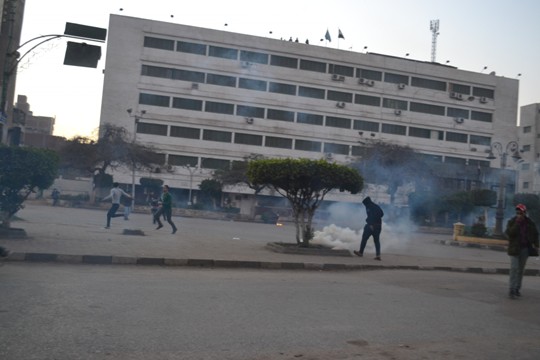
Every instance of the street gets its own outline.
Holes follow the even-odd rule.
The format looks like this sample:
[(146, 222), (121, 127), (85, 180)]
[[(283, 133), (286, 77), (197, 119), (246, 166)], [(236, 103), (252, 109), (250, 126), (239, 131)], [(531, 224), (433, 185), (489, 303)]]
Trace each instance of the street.
[(256, 360), (295, 359), (323, 360), (330, 359), (537, 359), (540, 348), (540, 317), (537, 312), (540, 295), (540, 277), (524, 278), (523, 299), (511, 300), (506, 297), (507, 276), (448, 272), (391, 270), (351, 272), (283, 271), (176, 268), (125, 266), (6, 263), (0, 269), (0, 357), (4, 360), (39, 359), (71, 360), (76, 359), (205, 359), (252, 359)]

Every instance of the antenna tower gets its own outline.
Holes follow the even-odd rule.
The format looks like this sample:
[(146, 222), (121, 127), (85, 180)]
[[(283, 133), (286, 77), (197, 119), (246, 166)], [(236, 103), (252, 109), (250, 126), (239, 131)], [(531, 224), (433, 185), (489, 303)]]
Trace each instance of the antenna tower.
[(439, 21), (438, 19), (436, 20), (431, 20), (430, 23), (430, 29), (432, 33), (432, 38), (431, 57), (431, 62), (436, 62), (436, 53), (437, 41), (437, 37), (439, 34)]

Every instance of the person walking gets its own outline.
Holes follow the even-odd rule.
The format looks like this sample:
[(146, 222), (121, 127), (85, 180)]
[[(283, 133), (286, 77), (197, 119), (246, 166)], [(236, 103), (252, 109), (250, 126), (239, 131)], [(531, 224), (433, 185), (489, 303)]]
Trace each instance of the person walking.
[(159, 209), (159, 200), (155, 197), (153, 192), (151, 192), (150, 195), (150, 200), (149, 205), (150, 203), (152, 217), (153, 221), (153, 224), (156, 224), (155, 215)]
[(160, 219), (161, 215), (163, 214), (166, 221), (171, 225), (172, 229), (172, 234), (175, 234), (177, 232), (177, 228), (171, 219), (172, 213), (172, 198), (170, 194), (168, 185), (164, 185), (162, 194), (160, 207), (154, 216), (154, 220), (158, 223), (158, 227), (155, 229), (157, 230), (163, 227), (163, 225)]
[(527, 207), (523, 204), (518, 204), (515, 209), (517, 214), (508, 221), (505, 233), (508, 239), (508, 245), (507, 252), (510, 257), (509, 284), (509, 298), (514, 299), (521, 296), (520, 290), (521, 290), (523, 276), (530, 249), (536, 249), (538, 252), (539, 242), (539, 234), (536, 225), (527, 215)]
[(109, 195), (102, 199), (101, 201), (105, 201), (111, 199), (112, 204), (110, 208), (107, 213), (107, 223), (105, 227), (106, 229), (110, 229), (111, 218), (124, 216), (124, 214), (116, 214), (116, 211), (119, 209), (121, 197), (124, 196), (132, 200), (132, 197), (120, 188), (118, 183), (115, 181)]
[(51, 196), (53, 200), (53, 202), (52, 206), (57, 206), (59, 201), (60, 193), (58, 189), (56, 188), (54, 188), (52, 192)]
[(362, 257), (369, 237), (373, 236), (374, 241), (376, 250), (376, 255), (375, 260), (381, 260), (380, 241), (380, 235), (382, 228), (382, 218), (384, 214), (383, 210), (376, 204), (372, 201), (370, 197), (366, 197), (363, 201), (364, 206), (365, 204), (367, 214), (366, 223), (364, 227), (359, 251), (353, 251), (355, 255)]
[(123, 196), (121, 198), (121, 202), (123, 206), (123, 212), (124, 220), (129, 220), (129, 215), (131, 214), (132, 210), (132, 202), (133, 202), (132, 198), (128, 198)]

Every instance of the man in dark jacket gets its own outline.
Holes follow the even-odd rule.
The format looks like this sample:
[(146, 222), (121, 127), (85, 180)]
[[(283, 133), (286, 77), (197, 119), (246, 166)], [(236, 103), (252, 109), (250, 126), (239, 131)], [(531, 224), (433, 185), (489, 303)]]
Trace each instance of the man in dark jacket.
[(529, 254), (529, 247), (539, 248), (538, 230), (535, 224), (526, 214), (526, 206), (519, 203), (516, 207), (516, 215), (508, 221), (505, 233), (509, 239), (507, 252), (510, 257), (509, 295), (511, 299), (521, 296), (520, 292), (524, 270)]
[(380, 235), (382, 228), (382, 218), (384, 214), (381, 208), (377, 204), (373, 203), (370, 197), (367, 197), (362, 201), (366, 208), (367, 217), (366, 220), (366, 224), (364, 228), (360, 247), (360, 251), (354, 251), (355, 255), (362, 257), (365, 247), (370, 236), (372, 236), (375, 244), (376, 251), (376, 255), (375, 260), (381, 260), (380, 245)]

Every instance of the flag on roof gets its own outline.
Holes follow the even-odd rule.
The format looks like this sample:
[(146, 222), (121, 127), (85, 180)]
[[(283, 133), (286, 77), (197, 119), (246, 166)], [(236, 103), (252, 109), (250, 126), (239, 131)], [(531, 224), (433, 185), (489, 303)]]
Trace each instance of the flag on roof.
[(343, 34), (341, 30), (338, 28), (338, 38), (345, 39)]
[(327, 30), (325, 35), (325, 39), (331, 42), (331, 37), (329, 32), (327, 28)]

